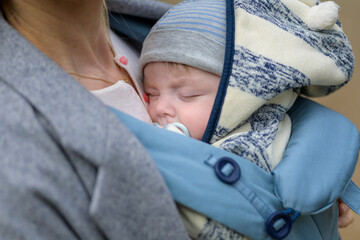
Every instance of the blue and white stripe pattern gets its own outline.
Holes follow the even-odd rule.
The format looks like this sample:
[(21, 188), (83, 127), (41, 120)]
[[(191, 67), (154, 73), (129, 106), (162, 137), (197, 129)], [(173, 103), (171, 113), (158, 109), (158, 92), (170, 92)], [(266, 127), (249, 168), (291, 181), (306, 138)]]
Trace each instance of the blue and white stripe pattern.
[(234, 5), (235, 8), (241, 8), (251, 14), (264, 19), (272, 23), (282, 29), (302, 39), (307, 43), (325, 55), (333, 59), (336, 64), (344, 73), (347, 77), (348, 81), (351, 78), (353, 70), (354, 59), (351, 47), (347, 47), (349, 44), (348, 40), (343, 32), (331, 30), (324, 30), (321, 32), (313, 31), (309, 31), (308, 26), (296, 15), (291, 11), (279, 0), (235, 0)]
[(196, 238), (198, 240), (248, 240), (244, 236), (228, 227), (224, 225), (220, 224), (220, 223), (208, 218), (203, 228)]
[(174, 7), (165, 14), (152, 29), (144, 42), (142, 52), (140, 59), (140, 69), (142, 70), (145, 65), (150, 62), (162, 61), (178, 63), (187, 65), (219, 75), (222, 73), (225, 49), (226, 35), (226, 8), (224, 0), (192, 0), (182, 2)]
[(162, 19), (158, 22), (156, 26), (156, 30), (176, 29), (188, 31), (193, 31), (204, 34), (225, 46), (226, 29), (225, 2), (223, 1), (212, 0), (208, 1), (195, 0), (193, 1), (187, 1), (185, 5), (184, 2), (179, 4), (166, 13)]
[(232, 74), (229, 81), (229, 86), (234, 87), (267, 101), (273, 98), (283, 92), (288, 90), (310, 85), (310, 79), (301, 72), (291, 67), (276, 62), (266, 57), (250, 51), (250, 50), (240, 46), (236, 46), (234, 57)]
[[(281, 121), (284, 119), (287, 109), (278, 104), (265, 104), (252, 114), (250, 118), (246, 120), (245, 124), (248, 123), (251, 127), (251, 131), (239, 133), (232, 135), (220, 144), (220, 148), (234, 153), (252, 161), (253, 163), (271, 173), (273, 167), (269, 161), (269, 155), (267, 151), (268, 147), (273, 143)], [(244, 124), (239, 124), (237, 128), (233, 129), (234, 130)]]

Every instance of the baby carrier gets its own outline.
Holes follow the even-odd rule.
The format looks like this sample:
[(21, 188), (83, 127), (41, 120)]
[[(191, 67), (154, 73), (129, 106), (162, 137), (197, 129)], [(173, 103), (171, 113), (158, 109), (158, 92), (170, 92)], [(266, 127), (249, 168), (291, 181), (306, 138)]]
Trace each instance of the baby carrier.
[[(218, 96), (202, 143), (198, 141), (165, 130), (155, 128), (114, 110), (118, 116), (140, 140), (156, 163), (176, 201), (253, 239), (340, 239), (337, 227), (337, 199), (341, 199), (356, 212), (360, 214), (360, 191), (351, 179), (358, 157), (360, 136), (357, 128), (343, 116), (304, 98), (298, 98), (288, 113), (291, 119), (292, 130), (290, 139), (280, 163), (269, 173), (242, 157), (213, 147), (206, 143), (214, 141), (213, 133), (227, 123), (221, 119), (221, 110), (224, 105), (231, 76), (238, 74), (234, 66), (241, 61), (244, 54), (250, 54), (254, 60), (258, 58), (242, 46), (238, 46), (235, 37), (239, 33), (235, 23), (241, 16), (237, 12), (254, 15), (275, 25), (296, 36), (307, 35), (302, 39), (323, 54), (333, 59), (345, 77), (344, 81), (313, 88), (306, 85), (318, 85), (312, 82), (299, 82), (290, 88), (301, 88), (309, 95), (328, 94), (345, 84), (351, 77), (353, 62), (353, 57), (345, 35), (340, 31), (324, 29), (330, 24), (306, 24), (316, 31), (326, 31), (332, 37), (322, 38), (317, 33), (305, 35), (302, 28), (293, 27), (291, 23), (302, 24), (303, 19), (292, 13), (298, 9), (309, 9), (319, 3), (315, 1), (238, 0), (240, 1), (226, 1), (226, 41), (225, 62)], [(115, 31), (127, 34), (141, 42), (149, 29), (140, 24), (141, 18), (129, 17), (113, 13), (110, 18), (110, 22)], [(340, 44), (337, 52), (327, 51), (334, 48), (334, 42)], [(260, 106), (273, 97), (257, 100)], [(278, 19), (277, 13), (285, 13), (287, 19)], [(314, 39), (324, 44), (324, 48), (312, 43)], [(340, 28), (340, 23), (336, 22), (336, 28)]]
[[(235, 155), (210, 146), (211, 145), (159, 128), (153, 127), (118, 111), (113, 110), (121, 120), (140, 140), (154, 160), (163, 176), (175, 200), (253, 239), (333, 239), (339, 239), (337, 224), (337, 199), (340, 198), (357, 213), (360, 214), (360, 191), (351, 179), (357, 160), (360, 143), (360, 137), (356, 127), (343, 116), (309, 100), (299, 98), (290, 113), (294, 126), (294, 131), (283, 159), (271, 174), (264, 171), (247, 160)], [(319, 133), (317, 137), (309, 137), (315, 132)]]

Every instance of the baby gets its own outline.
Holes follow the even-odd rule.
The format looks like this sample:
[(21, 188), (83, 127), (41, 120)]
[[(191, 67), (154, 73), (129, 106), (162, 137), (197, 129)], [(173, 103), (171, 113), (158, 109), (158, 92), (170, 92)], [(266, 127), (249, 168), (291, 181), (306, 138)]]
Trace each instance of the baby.
[[(291, 133), (291, 121), (287, 114), (301, 91), (310, 96), (326, 95), (340, 87), (350, 79), (353, 61), (343, 56), (352, 56), (351, 48), (341, 29), (333, 20), (327, 28), (332, 28), (330, 32), (313, 30), (294, 13), (288, 10), (300, 11), (297, 4), (302, 1), (293, 1), (287, 7), (280, 2), (262, 8), (245, 1), (237, 1), (235, 5), (235, 13), (237, 17), (235, 24), (235, 41), (231, 43), (232, 38), (226, 38), (227, 27), (233, 27), (226, 20), (226, 5), (224, 0), (183, 1), (166, 13), (153, 28), (144, 43), (140, 59), (140, 68), (144, 75), (144, 86), (149, 102), (148, 110), (152, 120), (162, 126), (170, 126), (173, 130), (178, 128), (185, 134), (244, 157), (268, 172), (272, 171), (281, 159)], [(210, 224), (208, 219), (199, 224), (192, 222), (191, 224), (201, 226), (191, 236), (205, 235), (215, 229), (223, 229)], [(230, 238), (241, 238), (241, 236), (225, 230)], [(234, 54), (233, 60), (227, 59)], [(212, 229), (205, 229), (211, 225)]]

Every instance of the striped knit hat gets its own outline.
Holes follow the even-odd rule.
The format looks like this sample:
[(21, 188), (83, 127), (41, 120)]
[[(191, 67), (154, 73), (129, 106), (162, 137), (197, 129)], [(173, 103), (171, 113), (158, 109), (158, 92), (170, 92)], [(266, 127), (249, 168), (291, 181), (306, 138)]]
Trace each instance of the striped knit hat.
[(225, 1), (213, 0), (192, 0), (185, 1), (177, 5), (165, 14), (153, 28), (144, 42), (140, 60), (140, 67), (141, 73), (146, 64), (152, 62), (173, 62), (187, 65), (207, 71), (220, 76), (222, 72), (225, 52), (226, 24), (226, 18), (225, 14), (226, 10)]

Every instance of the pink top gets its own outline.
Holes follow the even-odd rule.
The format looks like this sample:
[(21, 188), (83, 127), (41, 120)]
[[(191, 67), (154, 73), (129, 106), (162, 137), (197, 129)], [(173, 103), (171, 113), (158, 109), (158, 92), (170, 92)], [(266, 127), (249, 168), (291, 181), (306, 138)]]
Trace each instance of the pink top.
[(110, 106), (118, 110), (126, 113), (136, 118), (149, 123), (153, 123), (152, 122), (147, 112), (147, 104), (143, 97), (144, 94), (142, 77), (139, 71), (139, 67), (138, 62), (139, 56), (136, 50), (127, 45), (126, 43), (112, 32), (109, 32), (116, 55), (114, 61), (122, 67), (126, 69), (133, 81), (140, 96), (136, 92), (130, 85), (121, 80), (110, 86), (102, 89), (90, 91), (96, 96), (105, 104)]

